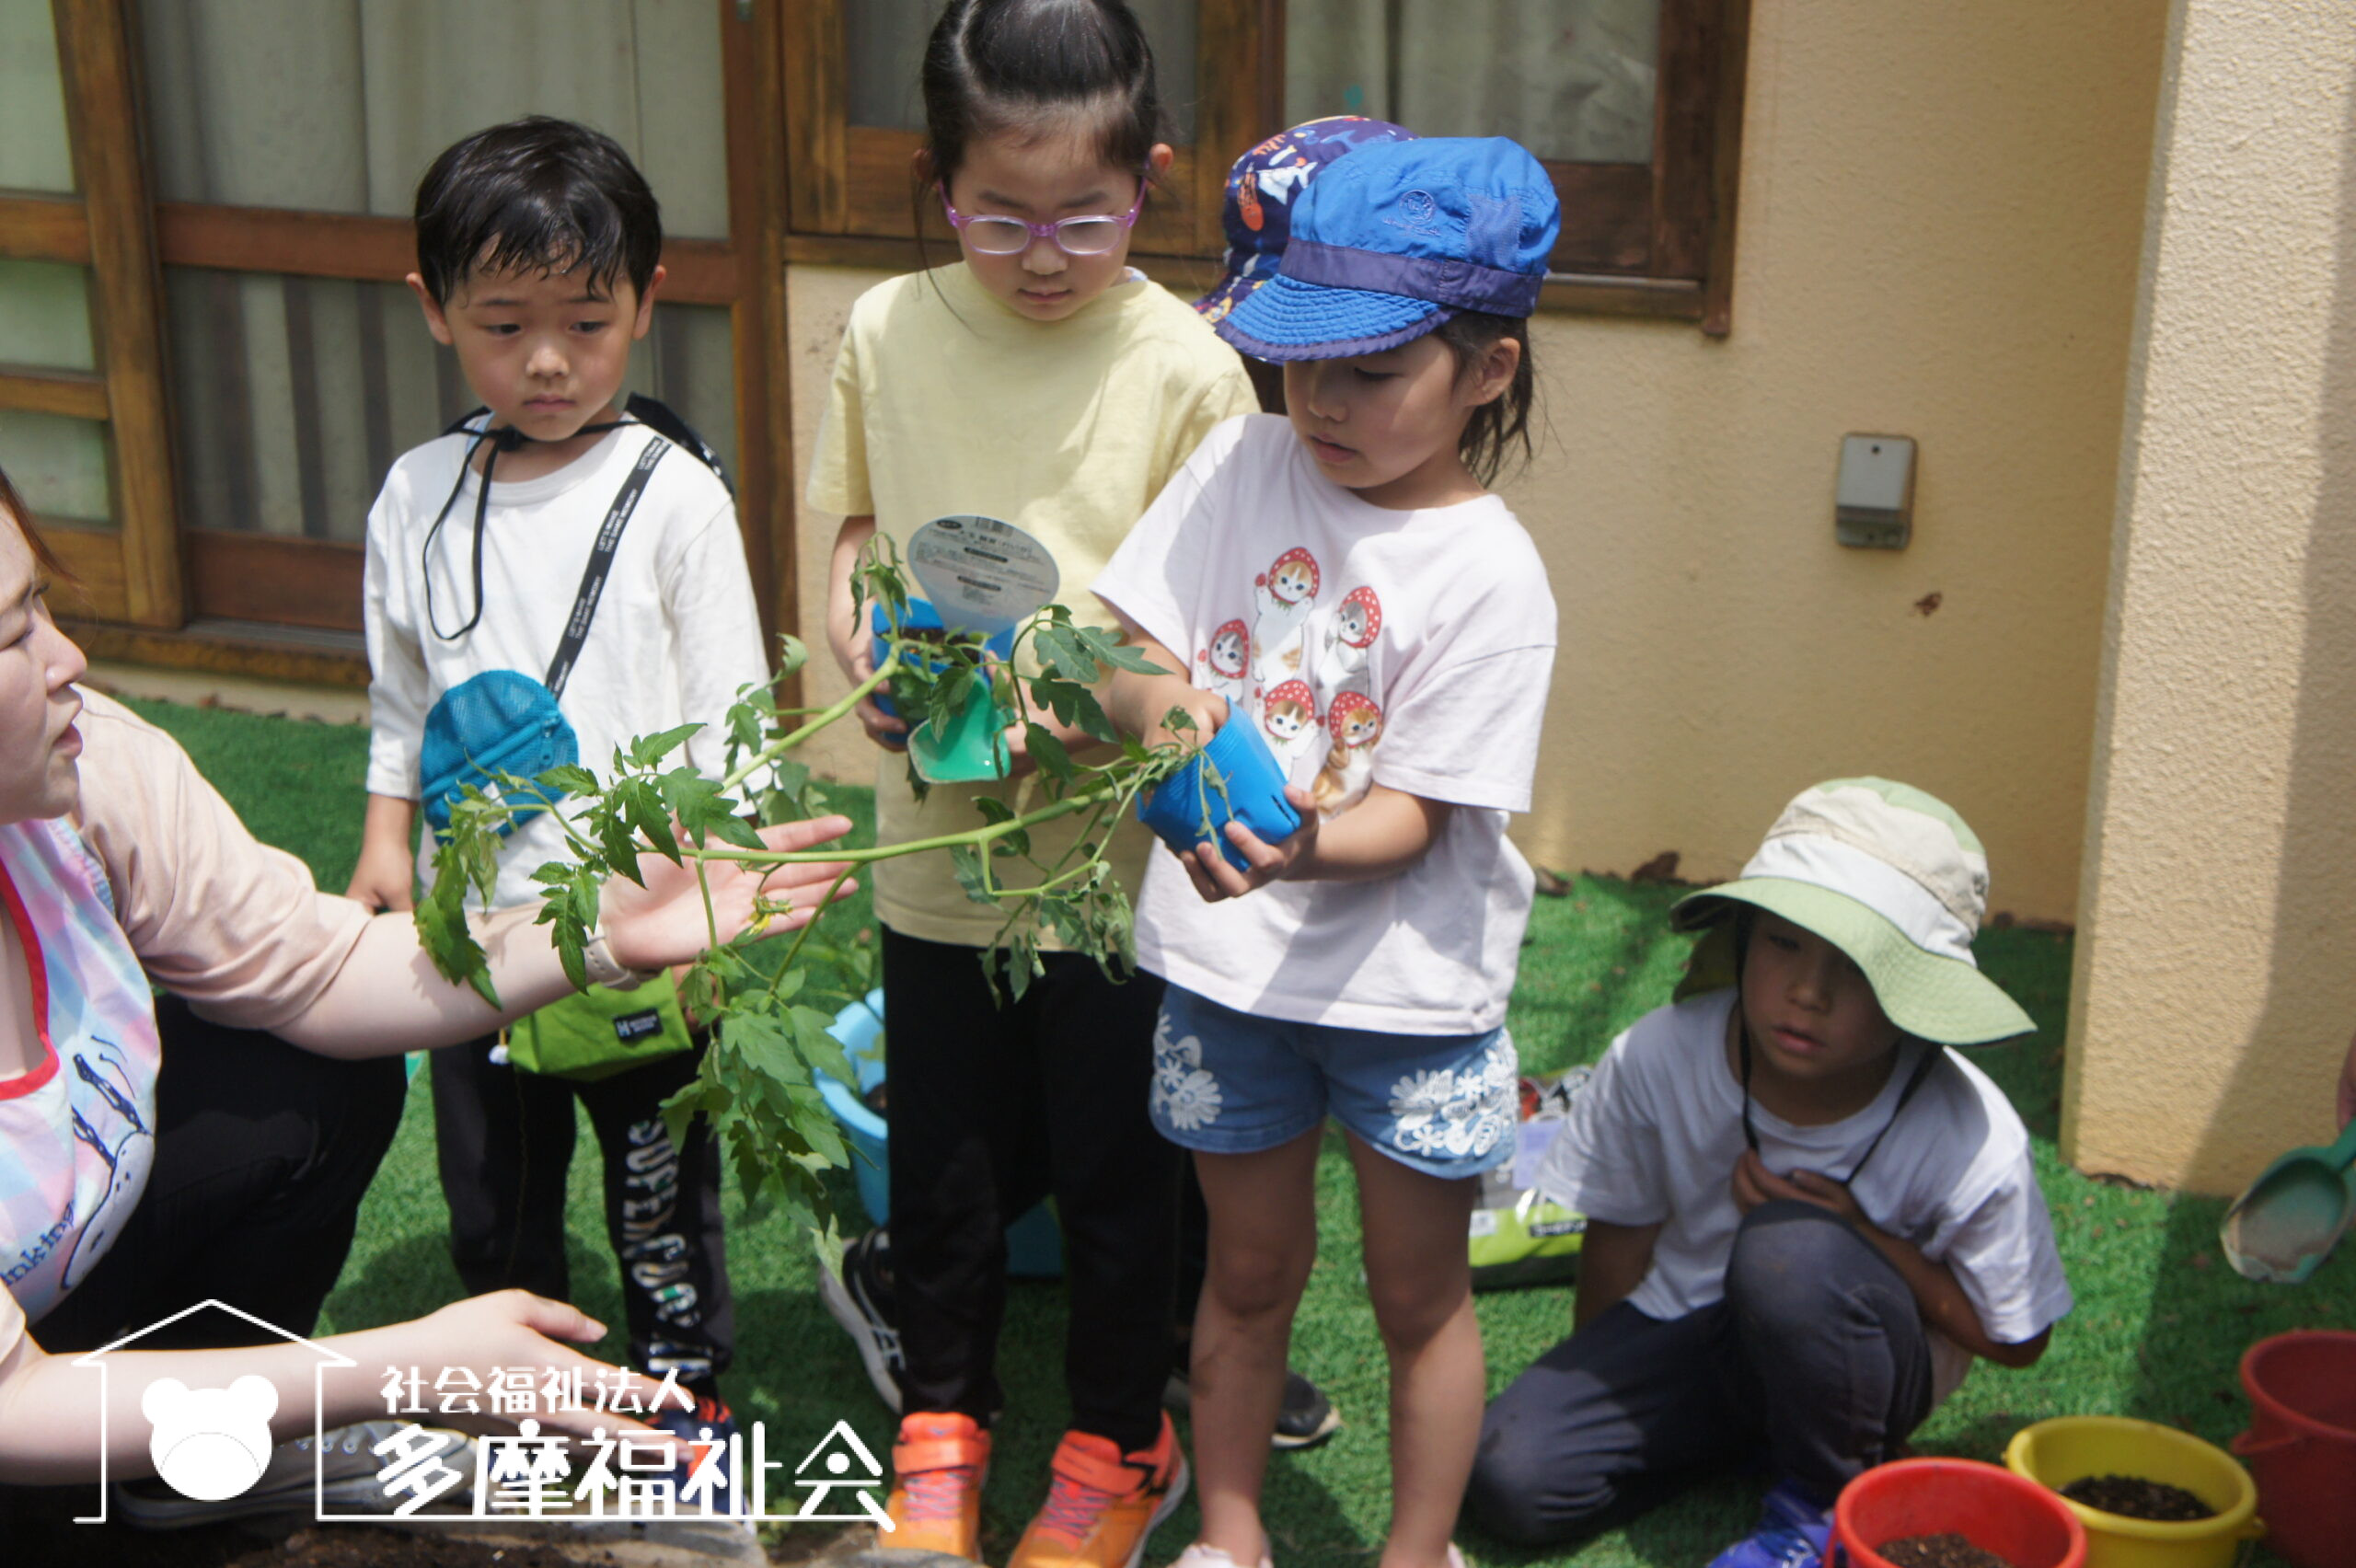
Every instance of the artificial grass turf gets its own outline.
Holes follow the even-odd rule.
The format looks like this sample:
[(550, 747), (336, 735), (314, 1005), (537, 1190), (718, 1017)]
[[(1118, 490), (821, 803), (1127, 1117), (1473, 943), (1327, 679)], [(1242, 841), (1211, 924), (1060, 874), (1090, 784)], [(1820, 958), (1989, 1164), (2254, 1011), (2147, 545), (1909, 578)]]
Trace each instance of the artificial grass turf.
[[(2055, 1149), (2071, 943), (2067, 937), (2015, 929), (1982, 934), (1980, 961), (2038, 1021), (2038, 1034), (1973, 1055), (2010, 1096), (2027, 1123), (2077, 1303), (2038, 1366), (2020, 1373), (1983, 1365), (1913, 1438), (1919, 1450), (1994, 1459), (2018, 1426), (2061, 1413), (2122, 1413), (2168, 1423), (2221, 1444), (2246, 1424), (2235, 1363), (2249, 1343), (2295, 1327), (2356, 1322), (2356, 1262), (2338, 1256), (2305, 1286), (2285, 1289), (2241, 1281), (2216, 1254), (2222, 1201), (2133, 1190), (2085, 1177), (2061, 1164)], [(1338, 1138), (1331, 1136), (1317, 1175), (1322, 1251), (1297, 1319), (1293, 1360), (1332, 1393), (1348, 1424), (1325, 1447), (1271, 1461), (1265, 1510), (1280, 1559), (1352, 1562), (1379, 1551), (1387, 1513), (1385, 1369), (1361, 1283), (1354, 1191)], [(1613, 1034), (1669, 996), (1684, 946), (1666, 930), (1665, 911), (1679, 890), (1580, 876), (1566, 897), (1538, 902), (1510, 1018), (1526, 1071), (1551, 1072), (1598, 1057)], [(772, 1455), (791, 1467), (841, 1417), (881, 1456), (894, 1430), (845, 1340), (816, 1301), (810, 1246), (776, 1219), (753, 1220), (732, 1202), (730, 1239), (741, 1351), (725, 1386), (741, 1416), (768, 1423)], [(341, 887), (357, 847), (365, 731), (142, 702), (138, 709), (174, 732), (260, 836), (305, 855), (326, 887)], [(398, 1138), (362, 1211), (359, 1239), (321, 1327), (348, 1330), (422, 1314), (459, 1294), (445, 1254), (425, 1084), (418, 1081)], [(1060, 1291), (1025, 1284), (1012, 1289), (999, 1361), (1008, 1396), (986, 1508), (986, 1551), (1001, 1559), (1045, 1493), (1047, 1461), (1063, 1417)], [(1698, 1564), (1752, 1525), (1759, 1481), (1725, 1477), (1576, 1550), (1521, 1553), (1466, 1528), (1461, 1539), (1476, 1561), (1603, 1567)], [(1479, 1297), (1493, 1392), (1568, 1329), (1569, 1291), (1542, 1287)], [(592, 1315), (618, 1325), (618, 1299), (597, 1205), (595, 1155), (585, 1154), (572, 1170), (572, 1247), (576, 1298)], [(1190, 1501), (1154, 1539), (1151, 1562), (1165, 1562), (1188, 1540), (1197, 1516)], [(847, 1231), (864, 1222), (846, 1175), (832, 1184)], [(845, 790), (840, 802), (867, 828), (865, 791)], [(833, 917), (854, 926), (869, 919), (864, 899)], [(620, 1352), (617, 1333), (597, 1353)]]

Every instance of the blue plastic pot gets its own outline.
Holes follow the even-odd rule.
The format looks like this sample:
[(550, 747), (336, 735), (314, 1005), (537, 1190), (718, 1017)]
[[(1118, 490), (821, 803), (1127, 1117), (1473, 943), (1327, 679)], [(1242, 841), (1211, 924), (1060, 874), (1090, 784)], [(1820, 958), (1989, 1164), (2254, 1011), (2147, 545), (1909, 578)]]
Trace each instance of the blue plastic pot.
[(1287, 778), (1251, 717), (1230, 709), (1228, 718), (1195, 758), (1138, 802), (1138, 818), (1174, 848), (1185, 853), (1207, 839), (1216, 843), (1231, 866), (1248, 872), (1249, 864), (1223, 833), (1229, 820), (1239, 821), (1266, 843), (1280, 843), (1300, 826), (1300, 816), (1284, 796)]
[[(906, 618), (900, 629), (902, 635), (941, 632), (945, 627), (934, 606), (924, 599), (907, 600)], [(879, 667), (890, 652), (889, 638), (893, 630), (884, 605), (876, 603), (871, 604), (872, 663)], [(1012, 659), (1014, 633), (1011, 630), (983, 640), (982, 646), (991, 656), (1002, 661)], [(949, 668), (948, 661), (923, 657), (913, 644), (904, 652), (903, 663), (921, 663), (934, 674)], [(887, 683), (873, 693), (873, 701), (884, 713), (897, 718), (898, 711)]]
[[(838, 1012), (829, 1032), (842, 1046), (857, 1075), (856, 1090), (822, 1072), (816, 1076), (817, 1088), (853, 1150), (853, 1172), (862, 1205), (873, 1224), (887, 1225), (890, 1216), (887, 1119), (870, 1109), (861, 1098), (885, 1078), (885, 1065), (879, 1047), (883, 1032), (884, 992), (879, 988)], [(1060, 1231), (1051, 1207), (1043, 1202), (1007, 1228), (1008, 1274), (1022, 1278), (1054, 1278), (1061, 1274)]]

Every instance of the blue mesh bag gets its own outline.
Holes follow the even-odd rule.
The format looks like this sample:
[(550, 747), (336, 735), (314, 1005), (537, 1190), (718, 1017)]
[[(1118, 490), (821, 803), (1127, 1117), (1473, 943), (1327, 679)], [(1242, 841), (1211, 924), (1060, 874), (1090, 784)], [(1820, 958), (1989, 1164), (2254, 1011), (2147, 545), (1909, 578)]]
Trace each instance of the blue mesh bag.
[[(422, 811), (437, 836), (449, 833), (452, 806), (468, 785), (497, 799), (499, 774), (531, 779), (549, 769), (579, 762), (577, 736), (559, 703), (595, 614), (621, 536), (658, 462), (675, 444), (683, 444), (719, 472), (717, 461), (674, 413), (650, 399), (632, 398), (625, 420), (583, 428), (592, 432), (635, 422), (649, 425), (659, 438), (649, 440), (608, 510), (582, 579), (562, 640), (543, 679), (507, 669), (482, 671), (443, 694), (426, 715), (420, 752)], [(496, 455), (525, 439), (511, 429), (479, 432), (463, 421), (452, 430), (492, 445), (479, 489), (474, 523), (473, 567), (475, 610), (456, 632), (442, 633), (431, 599), (432, 571), (425, 571), (428, 616), (437, 634), (452, 640), (469, 632), (482, 616), (482, 539)], [(548, 809), (565, 793), (541, 786), (544, 797), (497, 825), (502, 836), (511, 832), (515, 821)], [(464, 482), (468, 466), (462, 461), (459, 478), (426, 538), (428, 553)]]
[[(469, 784), (496, 799), (496, 775), (508, 774), (529, 779), (550, 768), (579, 762), (576, 732), (560, 709), (557, 695), (543, 682), (512, 670), (491, 670), (477, 674), (445, 694), (428, 712), (420, 753), (423, 814), (438, 835), (449, 831), (452, 804)], [(514, 818), (498, 824), (502, 836), (511, 832)], [(560, 791), (547, 791), (552, 800), (561, 797)]]

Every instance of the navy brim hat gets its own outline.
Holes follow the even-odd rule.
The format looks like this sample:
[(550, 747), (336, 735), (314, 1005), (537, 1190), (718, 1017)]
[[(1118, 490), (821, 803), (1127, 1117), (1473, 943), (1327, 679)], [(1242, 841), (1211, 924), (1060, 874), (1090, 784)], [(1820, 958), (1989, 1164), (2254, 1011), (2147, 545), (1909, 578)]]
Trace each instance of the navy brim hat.
[(1345, 290), (1302, 282), (1280, 272), (1254, 288), (1214, 328), (1224, 340), (1250, 357), (1274, 362), (1346, 357), (1379, 352), (1403, 345), (1434, 330), (1456, 313), (1450, 308), (1407, 296), (1366, 290)]
[(1345, 114), (1298, 123), (1250, 150), (1236, 160), (1227, 179), (1221, 218), (1226, 242), (1224, 277), (1197, 301), (1195, 307), (1216, 325), (1249, 294), (1275, 276), (1290, 235), (1290, 212), (1299, 194), (1320, 169), (1366, 144), (1415, 139), (1413, 133), (1394, 123)]
[(1248, 294), (1214, 327), (1224, 340), (1251, 356), (1276, 362), (1348, 357), (1393, 349), (1428, 333), (1463, 309), (1521, 318), (1535, 310), (1560, 223), (1559, 200), (1542, 166), (1525, 149), (1507, 139), (1430, 138), (1364, 146), (1330, 165), (1303, 189), (1291, 217), (1291, 235), (1276, 276)]

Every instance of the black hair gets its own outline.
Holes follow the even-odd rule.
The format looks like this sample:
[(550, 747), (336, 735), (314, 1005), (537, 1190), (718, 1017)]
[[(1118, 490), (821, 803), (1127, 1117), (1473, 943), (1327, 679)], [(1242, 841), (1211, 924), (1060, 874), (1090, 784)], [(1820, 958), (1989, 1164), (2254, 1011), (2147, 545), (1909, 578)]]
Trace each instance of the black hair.
[(584, 271), (593, 289), (607, 291), (620, 275), (642, 296), (663, 249), (659, 204), (639, 170), (614, 139), (577, 122), (533, 115), (479, 131), (442, 152), (417, 187), (414, 214), (420, 274), (427, 291), (439, 305), (475, 273), (533, 270), (552, 273)]
[(1535, 386), (1527, 318), (1459, 309), (1432, 334), (1450, 351), (1459, 376), (1469, 374), (1499, 341), (1510, 340), (1520, 345), (1518, 363), (1511, 382), (1498, 397), (1474, 409), (1458, 441), (1460, 458), (1475, 480), (1484, 488), (1492, 486), (1518, 447), (1515, 467), (1528, 465), (1534, 454), (1530, 421), (1535, 399)]
[(1161, 139), (1162, 112), (1151, 49), (1142, 25), (1124, 0), (950, 0), (929, 38), (920, 72), (928, 135), (919, 178), (919, 196), (935, 180), (945, 190), (976, 139), (1009, 133), (1033, 137), (1068, 128), (1091, 134), (1104, 163), (1147, 175), (1153, 146)]

